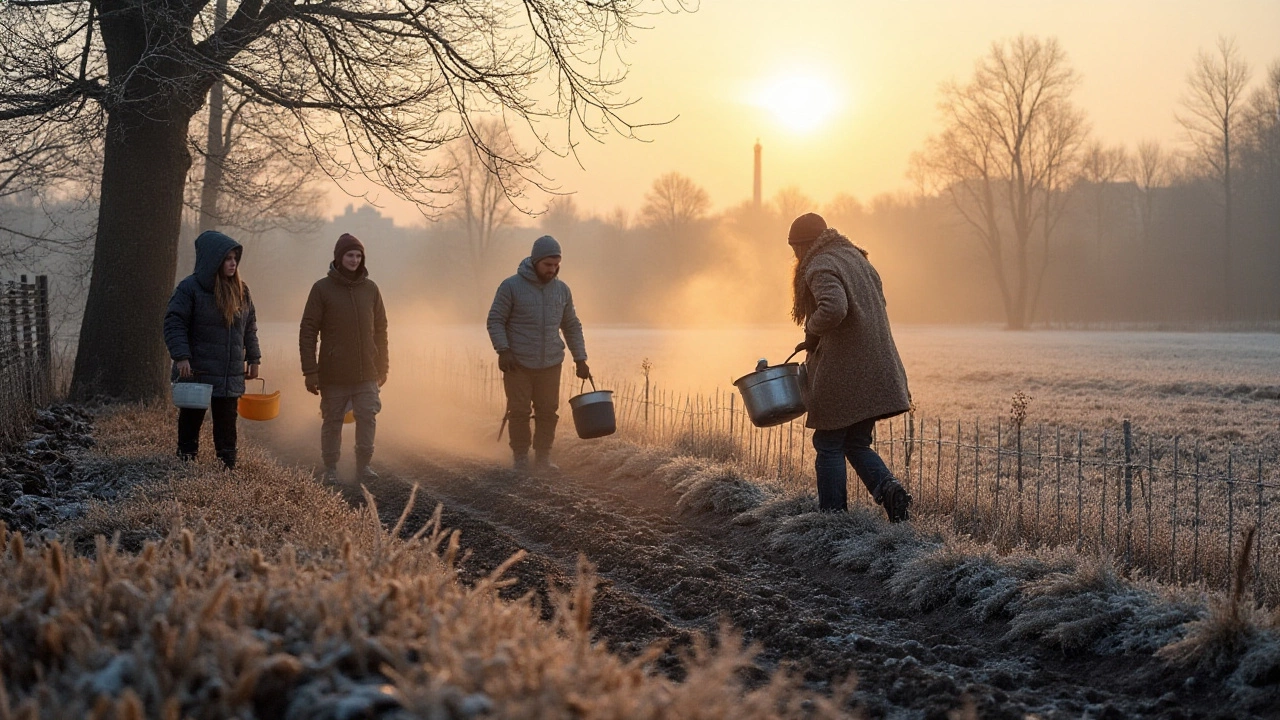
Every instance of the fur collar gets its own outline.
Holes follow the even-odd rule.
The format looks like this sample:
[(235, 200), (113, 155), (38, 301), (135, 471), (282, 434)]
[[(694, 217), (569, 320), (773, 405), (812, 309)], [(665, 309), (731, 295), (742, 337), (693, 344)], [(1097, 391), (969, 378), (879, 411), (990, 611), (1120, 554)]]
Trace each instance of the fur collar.
[(806, 281), (807, 270), (816, 257), (840, 248), (849, 247), (859, 251), (864, 257), (868, 255), (867, 251), (851, 242), (848, 238), (832, 228), (828, 228), (818, 235), (802, 259), (796, 262), (793, 278), (793, 300), (792, 317), (797, 325), (804, 326), (807, 320), (817, 310), (817, 302)]

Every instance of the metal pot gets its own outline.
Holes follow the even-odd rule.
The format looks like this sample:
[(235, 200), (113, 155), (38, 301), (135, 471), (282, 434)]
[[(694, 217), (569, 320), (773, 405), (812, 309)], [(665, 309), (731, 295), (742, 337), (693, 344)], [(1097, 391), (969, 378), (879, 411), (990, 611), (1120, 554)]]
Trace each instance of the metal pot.
[(616, 421), (612, 397), (613, 391), (607, 390), (596, 390), (594, 380), (590, 379), (594, 390), (576, 395), (569, 399), (576, 432), (581, 439), (593, 439), (613, 434), (616, 430)]
[(780, 425), (803, 415), (807, 411), (801, 393), (803, 365), (788, 362), (780, 365), (765, 367), (742, 377), (733, 383), (740, 391), (751, 422), (758, 427)]

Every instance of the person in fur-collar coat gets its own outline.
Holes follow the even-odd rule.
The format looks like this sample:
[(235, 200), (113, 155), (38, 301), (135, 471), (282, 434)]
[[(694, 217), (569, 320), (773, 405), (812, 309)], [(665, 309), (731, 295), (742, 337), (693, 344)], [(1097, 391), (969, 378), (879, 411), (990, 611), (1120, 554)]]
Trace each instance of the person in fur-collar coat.
[(807, 213), (794, 220), (787, 238), (797, 260), (793, 281), (793, 320), (805, 329), (805, 341), (796, 347), (807, 352), (804, 394), (808, 415), (806, 426), (814, 430), (815, 466), (820, 510), (847, 510), (847, 459), (876, 501), (884, 506), (891, 523), (907, 520), (912, 499), (871, 446), (876, 421), (909, 412), (911, 402), (905, 371), (892, 337), (880, 278), (864, 251), (814, 213)]

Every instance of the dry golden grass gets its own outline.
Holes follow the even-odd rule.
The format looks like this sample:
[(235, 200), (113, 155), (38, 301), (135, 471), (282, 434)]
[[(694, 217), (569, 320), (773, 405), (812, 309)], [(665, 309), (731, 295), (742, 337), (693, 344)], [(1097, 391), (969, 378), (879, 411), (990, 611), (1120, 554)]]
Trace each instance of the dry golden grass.
[[(507, 602), (498, 597), (505, 571), (519, 556), (471, 587), (458, 582), (456, 568), (464, 540), (435, 521), (409, 535), (402, 521), (390, 529), (381, 526), (372, 499), (359, 511), (296, 470), (279, 467), (250, 449), (236, 473), (224, 473), (213, 463), (167, 464), (168, 472), (115, 505), (102, 505), (67, 530), (66, 538), (93, 550), (78, 553), (61, 542), (32, 546), (21, 536), (0, 528), (0, 718), (70, 717), (139, 718), (309, 717), (398, 706), (406, 716), (435, 717), (741, 718), (843, 716), (847, 696), (813, 697), (782, 675), (755, 689), (742, 688), (738, 674), (754, 653), (727, 629), (714, 648), (702, 639), (688, 656), (686, 682), (676, 683), (649, 671), (656, 651), (625, 661), (610, 653), (591, 635), (590, 618), (595, 579), (589, 563), (580, 563), (576, 587), (556, 597), (553, 622), (542, 622), (531, 601)], [(101, 449), (115, 460), (165, 454), (171, 443), (172, 413), (160, 408), (122, 408), (100, 420)], [(127, 552), (112, 536), (138, 538), (138, 552)]]

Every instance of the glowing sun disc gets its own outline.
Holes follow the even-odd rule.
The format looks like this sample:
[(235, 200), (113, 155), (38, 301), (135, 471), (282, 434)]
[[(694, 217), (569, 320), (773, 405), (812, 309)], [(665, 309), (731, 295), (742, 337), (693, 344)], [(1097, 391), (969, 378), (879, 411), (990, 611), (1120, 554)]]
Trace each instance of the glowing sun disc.
[(804, 72), (794, 72), (774, 76), (766, 80), (754, 94), (754, 104), (772, 114), (776, 121), (789, 130), (799, 133), (809, 133), (825, 124), (834, 116), (840, 105), (840, 99), (831, 82), (817, 74)]

